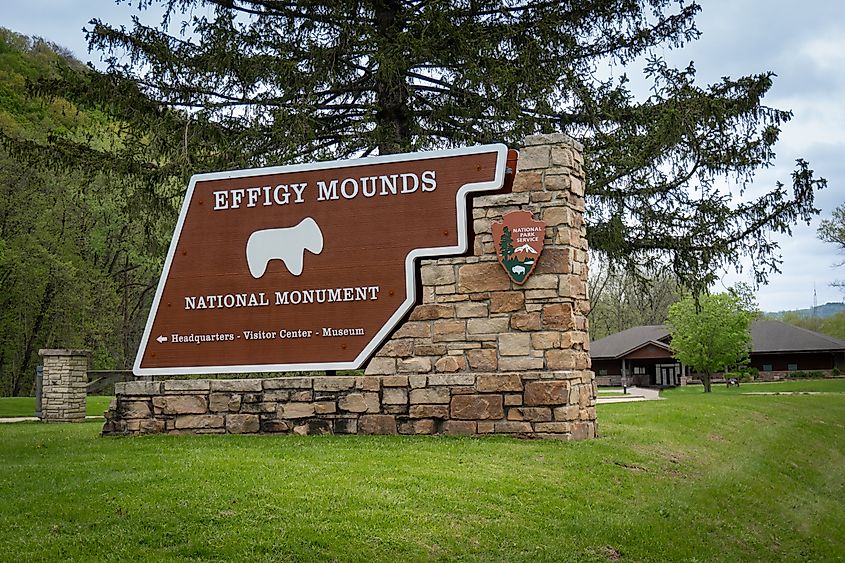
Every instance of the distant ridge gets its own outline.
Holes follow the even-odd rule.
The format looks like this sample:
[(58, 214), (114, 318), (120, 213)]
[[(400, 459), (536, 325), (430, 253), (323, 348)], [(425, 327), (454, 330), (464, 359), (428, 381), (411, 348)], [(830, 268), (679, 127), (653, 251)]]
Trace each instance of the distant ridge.
[[(815, 307), (815, 316), (818, 318), (827, 318), (845, 310), (845, 303), (839, 302), (829, 302)], [(809, 318), (814, 316), (813, 308), (807, 308), (805, 309), (792, 310), (784, 311), (780, 311), (772, 313), (767, 313), (768, 316), (775, 318), (782, 318), (787, 313), (794, 313), (803, 318)]]

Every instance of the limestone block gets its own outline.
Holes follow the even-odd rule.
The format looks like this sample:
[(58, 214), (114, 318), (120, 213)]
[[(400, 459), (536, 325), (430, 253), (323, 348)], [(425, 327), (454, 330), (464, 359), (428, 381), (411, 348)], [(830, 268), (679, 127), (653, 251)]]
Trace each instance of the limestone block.
[(290, 401), (295, 402), (307, 402), (313, 400), (313, 392), (310, 390), (291, 391)]
[(375, 376), (365, 376), (360, 379), (360, 383), (356, 379), (356, 388), (366, 391), (379, 391), (381, 387), (381, 382), (382, 378)]
[(431, 371), (432, 367), (430, 358), (425, 357), (413, 357), (408, 359), (400, 360), (399, 364), (398, 371), (405, 373), (426, 373)]
[(477, 302), (466, 302), (462, 303), (455, 304), (456, 317), (460, 318), (486, 318), (488, 315), (488, 307), (485, 303)]
[(450, 406), (450, 411), (452, 419), (465, 420), (479, 420), (500, 419), (504, 417), (503, 404), (503, 399), (501, 395), (495, 394), (477, 394), (473, 395), (458, 395), (452, 398)]
[(511, 434), (528, 433), (532, 432), (532, 428), (530, 422), (518, 421), (496, 421), (494, 424), (494, 433), (506, 433)]
[(224, 424), (224, 416), (215, 414), (207, 414), (205, 415), (185, 415), (177, 416), (175, 420), (175, 429), (200, 429), (223, 428)]
[(530, 335), (526, 334), (511, 333), (499, 334), (498, 339), (498, 348), (501, 356), (524, 356), (530, 354)]
[(417, 305), (412, 312), (409, 318), (412, 321), (421, 321), (439, 319), (446, 319), (454, 317), (454, 306), (450, 305), (432, 304), (425, 304), (421, 305)]
[(513, 330), (526, 331), (535, 331), (540, 329), (541, 325), (541, 316), (539, 312), (533, 312), (529, 313), (525, 312), (526, 313), (515, 313), (511, 316), (510, 325)]
[(448, 350), (446, 344), (439, 344), (417, 343), (414, 350), (416, 356), (440, 356), (446, 354)]
[(412, 389), (410, 395), (410, 400), (411, 404), (448, 404), (450, 401), (450, 391), (448, 387), (434, 387), (430, 388)]
[(385, 387), (407, 387), (409, 383), (408, 376), (404, 375), (399, 376), (391, 376), (382, 378), (382, 385)]
[(435, 364), (435, 371), (440, 372), (454, 373), (466, 368), (466, 360), (461, 356), (453, 356), (449, 355), (438, 359)]
[(531, 334), (531, 347), (536, 350), (546, 350), (556, 348), (561, 346), (561, 334), (568, 334), (555, 331), (547, 331), (545, 332), (535, 332)]
[(476, 434), (476, 421), (447, 420), (443, 425), (443, 430), (444, 434), (456, 436), (471, 436)]
[(568, 174), (551, 174), (547, 173), (543, 179), (544, 190), (560, 192), (558, 191), (564, 191), (568, 192), (570, 188), (572, 177)]
[(396, 418), (392, 415), (371, 415), (367, 414), (360, 417), (358, 424), (359, 433), (367, 435), (393, 435), (397, 434)]
[(432, 375), (428, 376), (428, 386), (472, 386), (475, 382), (475, 375), (471, 374), (445, 374), (443, 375)]
[(456, 280), (454, 270), (452, 266), (444, 265), (432, 265), (426, 264), (421, 266), (421, 280), (424, 285), (429, 286), (436, 286), (441, 285), (454, 284)]
[(439, 320), (434, 322), (433, 329), (432, 342), (442, 342), (463, 341), (465, 339), (466, 321), (444, 320)]
[(310, 389), (312, 385), (312, 378), (308, 377), (290, 377), (286, 378), (279, 378), (263, 380), (262, 385), (264, 390), (293, 389)]
[(547, 407), (515, 407), (508, 410), (508, 420), (524, 420), (532, 422), (547, 422), (552, 421), (553, 417), (551, 408)]
[(426, 418), (447, 419), (449, 416), (449, 409), (448, 405), (428, 405), (425, 404), (421, 405), (411, 405), (409, 412), (409, 416), (414, 419), (419, 418)]
[(571, 225), (572, 216), (572, 212), (568, 207), (564, 207), (550, 207), (543, 210), (543, 220), (550, 226), (562, 227)]
[(571, 424), (567, 422), (539, 422), (534, 425), (535, 432), (552, 433), (559, 433), (561, 434), (570, 432), (572, 428)]
[(141, 418), (148, 418), (152, 416), (152, 414), (149, 403), (145, 401), (126, 401), (121, 403), (121, 409), (123, 417), (128, 419)]
[(398, 357), (408, 357), (413, 355), (414, 351), (414, 341), (411, 339), (401, 339), (397, 340), (393, 339), (384, 344), (378, 351), (379, 356)]
[(543, 307), (543, 327), (547, 329), (570, 330), (575, 328), (574, 316), (571, 303), (555, 303)]
[(567, 248), (545, 248), (535, 268), (535, 274), (565, 274), (569, 273), (571, 269), (570, 250)]
[(379, 393), (368, 392), (370, 393), (364, 393), (364, 399), (367, 406), (366, 412), (371, 413), (376, 413), (380, 412), (381, 406), (379, 397)]
[(544, 145), (539, 145), (535, 146), (526, 146), (519, 151), (518, 169), (517, 178), (522, 171), (529, 170), (546, 169), (550, 166), (551, 160), (551, 147)]
[(327, 376), (323, 377), (314, 378), (313, 385), (314, 391), (341, 391), (353, 389), (355, 385), (355, 377), (343, 377)]
[(397, 367), (397, 363), (395, 358), (390, 358), (374, 357), (369, 362), (365, 370), (365, 375), (373, 375), (392, 374), (396, 373)]
[(213, 392), (239, 392), (243, 393), (260, 392), (262, 391), (262, 381), (259, 379), (231, 379), (229, 380), (212, 380), (210, 383), (210, 390)]
[(208, 409), (208, 404), (205, 396), (197, 395), (174, 395), (170, 396), (161, 396), (153, 397), (153, 405), (155, 410), (168, 415), (197, 414), (206, 413)]
[(490, 318), (480, 319), (472, 318), (466, 321), (466, 328), (467, 334), (477, 335), (478, 334), (497, 334), (509, 331), (508, 330), (508, 317), (498, 317), (496, 318)]
[(332, 414), (337, 412), (337, 404), (333, 401), (318, 401), (314, 403), (315, 414), (319, 415), (324, 414)]
[(165, 393), (190, 391), (201, 392), (208, 392), (210, 388), (210, 382), (207, 380), (168, 380), (163, 382), (163, 389)]
[(491, 392), (504, 392), (508, 391), (515, 392), (521, 392), (523, 388), (522, 380), (518, 374), (479, 374), (476, 383), (476, 389), (480, 392), (484, 393)]
[(412, 389), (422, 388), (426, 386), (426, 375), (409, 375), (408, 378), (409, 384)]
[(238, 412), (241, 404), (241, 395), (237, 394), (221, 393), (211, 393), (209, 396), (209, 410), (213, 412)]
[(383, 392), (382, 399), (383, 404), (398, 405), (403, 405), (408, 403), (408, 393), (406, 389), (402, 388), (385, 388)]
[(257, 433), (260, 428), (259, 419), (258, 415), (248, 414), (230, 414), (226, 416), (226, 423), (225, 423), (227, 432), (234, 434)]
[(579, 419), (579, 407), (577, 404), (554, 408), (554, 420), (559, 421), (573, 421)]
[(490, 371), (495, 371), (498, 366), (497, 354), (495, 349), (477, 349), (475, 350), (468, 350), (466, 354), (469, 365), (472, 369), (485, 372)]
[(395, 338), (427, 338), (431, 336), (431, 328), (429, 323), (425, 322), (418, 322), (408, 321), (403, 323), (393, 336)]
[(115, 383), (115, 394), (122, 396), (147, 396), (160, 395), (162, 388), (162, 382), (146, 381), (135, 381), (131, 382), (121, 382)]
[(493, 421), (477, 421), (477, 434), (489, 434), (494, 432), (495, 427)]
[(338, 406), (341, 410), (350, 412), (361, 413), (368, 411), (368, 406), (363, 393), (351, 393), (341, 397), (338, 401)]
[(525, 385), (524, 400), (525, 405), (530, 406), (561, 405), (566, 405), (569, 401), (570, 390), (568, 381), (563, 381), (554, 380), (550, 381), (533, 381)]
[(521, 393), (519, 394), (508, 394), (504, 395), (504, 406), (519, 406), (523, 404), (523, 397)]
[(543, 188), (542, 177), (541, 173), (537, 172), (521, 171), (514, 178), (512, 191), (515, 193), (541, 191)]
[(459, 268), (459, 275), (458, 290), (463, 293), (473, 293), (490, 291), (505, 290), (510, 289), (510, 281), (506, 273), (498, 263), (499, 262), (481, 262), (473, 264), (467, 264)]
[(589, 365), (588, 353), (569, 349), (556, 349), (546, 351), (547, 368), (555, 370), (566, 370), (587, 369)]
[(315, 415), (315, 407), (313, 403), (288, 403), (286, 404), (280, 404), (278, 408), (278, 418), (289, 419), (306, 418)]

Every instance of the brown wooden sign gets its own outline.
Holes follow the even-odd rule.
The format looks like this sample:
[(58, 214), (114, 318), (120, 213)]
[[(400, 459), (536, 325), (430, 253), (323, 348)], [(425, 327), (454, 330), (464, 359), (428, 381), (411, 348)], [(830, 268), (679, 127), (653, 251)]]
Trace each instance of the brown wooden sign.
[(504, 185), (507, 150), (504, 145), (489, 145), (464, 149), (196, 175), (191, 179), (133, 369), (137, 375), (351, 369), (362, 366), (416, 302), (416, 259), (465, 253), (468, 244), (466, 199), (468, 193), (497, 191)]
[(529, 211), (513, 211), (503, 215), (503, 221), (491, 223), (492, 233), (499, 261), (511, 279), (519, 285), (523, 284), (534, 270), (538, 262), (544, 246), (546, 222), (535, 220)]

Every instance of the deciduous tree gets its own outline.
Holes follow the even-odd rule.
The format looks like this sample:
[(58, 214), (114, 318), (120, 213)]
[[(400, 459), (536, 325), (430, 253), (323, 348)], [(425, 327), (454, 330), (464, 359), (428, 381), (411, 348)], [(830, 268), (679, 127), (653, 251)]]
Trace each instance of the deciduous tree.
[[(840, 251), (845, 251), (845, 204), (842, 204), (834, 210), (831, 218), (823, 220), (817, 230), (817, 237), (823, 241), (836, 245)], [(832, 283), (845, 291), (845, 281), (839, 281)], [(844, 261), (839, 264), (839, 266), (845, 265)]]
[(735, 293), (701, 294), (697, 300), (690, 295), (670, 306), (668, 323), (672, 337), (670, 346), (676, 358), (701, 375), (705, 393), (711, 391), (711, 378), (712, 374), (745, 364), (750, 357), (751, 343), (750, 323), (755, 313), (744, 306), (744, 299)]

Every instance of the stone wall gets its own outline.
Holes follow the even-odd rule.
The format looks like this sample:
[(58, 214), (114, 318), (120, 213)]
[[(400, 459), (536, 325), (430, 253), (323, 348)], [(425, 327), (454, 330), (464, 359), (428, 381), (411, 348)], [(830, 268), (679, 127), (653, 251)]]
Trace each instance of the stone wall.
[[(525, 139), (511, 193), (477, 196), (471, 200), (474, 237), (470, 256), (421, 260), (422, 301), (367, 365), (364, 378), (302, 378), (234, 381), (178, 381), (118, 384), (117, 403), (109, 412), (104, 433), (191, 432), (275, 432), (520, 434), (584, 439), (595, 435), (595, 385), (589, 357), (587, 275), (587, 246), (584, 221), (584, 187), (582, 146), (565, 135), (536, 135)], [(490, 224), (514, 210), (526, 210), (547, 223), (543, 249), (534, 272), (522, 286), (513, 283), (497, 260)]]
[(583, 439), (595, 436), (595, 406), (581, 389), (585, 382), (580, 372), (541, 372), (339, 377), (295, 377), (272, 379), (196, 380), (172, 380), (160, 382), (133, 382), (116, 384), (117, 398), (107, 413), (103, 433), (107, 435), (156, 433), (197, 433), (394, 434), (425, 434), (478, 435), (501, 434), (568, 439)]
[(86, 402), (87, 371), (89, 362), (90, 352), (83, 350), (49, 349), (39, 350), (43, 368), (41, 407), (41, 419), (46, 422), (81, 422), (85, 420)]

